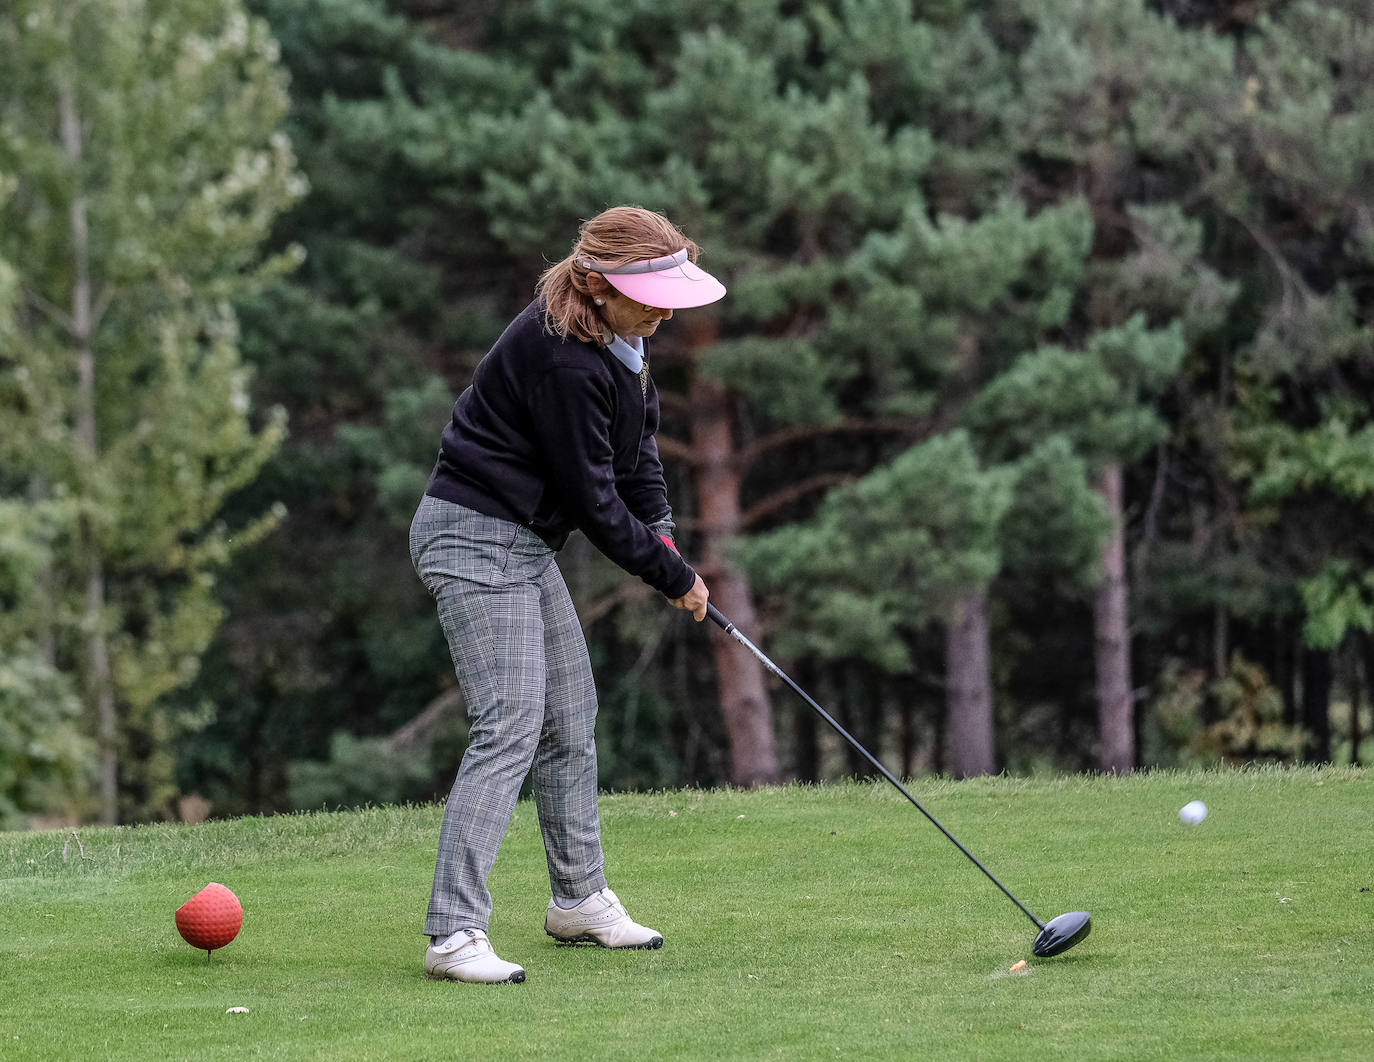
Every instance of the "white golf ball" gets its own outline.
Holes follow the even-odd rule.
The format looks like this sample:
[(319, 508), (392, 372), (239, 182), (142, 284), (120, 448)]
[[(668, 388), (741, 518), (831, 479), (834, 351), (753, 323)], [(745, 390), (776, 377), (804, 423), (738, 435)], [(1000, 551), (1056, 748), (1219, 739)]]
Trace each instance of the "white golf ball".
[(1206, 805), (1202, 801), (1193, 800), (1183, 806), (1179, 812), (1179, 817), (1186, 825), (1197, 825), (1204, 820), (1208, 812)]

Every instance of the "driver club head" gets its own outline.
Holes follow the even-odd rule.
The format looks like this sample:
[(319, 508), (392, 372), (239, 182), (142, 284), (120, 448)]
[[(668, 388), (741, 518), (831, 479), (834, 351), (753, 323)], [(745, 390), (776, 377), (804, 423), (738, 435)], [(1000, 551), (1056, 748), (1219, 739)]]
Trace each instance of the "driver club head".
[(1035, 939), (1032, 950), (1036, 957), (1048, 957), (1057, 955), (1076, 945), (1088, 936), (1091, 930), (1090, 914), (1084, 910), (1062, 914), (1046, 923)]

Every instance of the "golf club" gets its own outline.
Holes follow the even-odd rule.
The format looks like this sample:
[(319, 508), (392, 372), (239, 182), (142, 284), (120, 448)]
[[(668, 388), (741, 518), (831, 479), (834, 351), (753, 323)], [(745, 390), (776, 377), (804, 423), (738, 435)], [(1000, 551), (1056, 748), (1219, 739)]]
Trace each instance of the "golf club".
[(894, 775), (812, 698), (746, 637), (713, 605), (707, 604), (707, 613), (711, 620), (748, 650), (771, 672), (779, 678), (806, 702), (821, 718), (870, 763), (919, 811), (1004, 893), (1040, 929), (1031, 949), (1036, 957), (1050, 957), (1064, 952), (1087, 937), (1091, 930), (1090, 914), (1085, 911), (1068, 912), (1046, 922), (1042, 921), (1014, 895), (936, 819), (914, 798)]

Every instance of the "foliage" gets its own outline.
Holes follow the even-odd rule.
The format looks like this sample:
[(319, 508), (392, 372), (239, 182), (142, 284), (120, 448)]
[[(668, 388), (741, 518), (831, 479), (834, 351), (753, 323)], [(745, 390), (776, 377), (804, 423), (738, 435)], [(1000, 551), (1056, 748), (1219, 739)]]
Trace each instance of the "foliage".
[[(747, 519), (737, 554), (767, 589), (762, 625), (836, 687), (839, 675), (907, 668), (924, 691), (941, 688), (931, 635), (956, 574), (987, 588), (999, 722), (1026, 737), (1018, 764), (1076, 744), (1092, 694), (1084, 601), (1108, 519), (1090, 485), (1106, 462), (1123, 467), (1133, 642), (1148, 731), (1213, 723), (1231, 659), (1260, 660), (1292, 723), (1297, 651), (1363, 654), (1374, 613), (1370, 504), (1374, 199), (1374, 32), (1363, 0), (1030, 0), (681, 5), (564, 0), (446, 7), (419, 0), (249, 0), (188, 5), (162, 0), (15, 1), (0, 17), (7, 72), (0, 100), (0, 286), (16, 310), (0, 338), (0, 505), (26, 591), (0, 618), (25, 711), (71, 704), (91, 629), (108, 637), (130, 740), (129, 813), (159, 814), (174, 786), (206, 795), (219, 813), (289, 807), (291, 763), (327, 763), (336, 732), (380, 741), (453, 683), (432, 604), (410, 571), (403, 535), (452, 395), (583, 217), (617, 200), (663, 208), (700, 241), (731, 297), (666, 326), (655, 351), (681, 542), (691, 558), (713, 532), (698, 521), (686, 462), (694, 382), (727, 385)], [(708, 670), (697, 631), (663, 621), (661, 602), (621, 597), (617, 574), (573, 547), (560, 563), (588, 623), (602, 696), (608, 785), (719, 779)], [(99, 453), (79, 450), (71, 206), (84, 198), (91, 237)], [(73, 77), (86, 157), (75, 167), (60, 139), (59, 73)], [(108, 588), (99, 622), (82, 615), (95, 560)], [(714, 318), (719, 341), (689, 351), (688, 327)], [(843, 707), (894, 728), (876, 694)], [(53, 775), (70, 798), (84, 786), (81, 768)], [(1201, 692), (1174, 698), (1173, 660)], [(915, 744), (938, 742), (938, 726), (922, 717)]]
[(0, 645), (0, 747), (6, 751), (0, 762), (0, 829), (15, 829), (27, 826), (30, 815), (47, 814), (65, 815), (79, 809), (90, 781), (93, 745), (79, 729), (80, 703), (67, 678), (44, 659), (43, 654), (31, 643)]
[(1233, 9), (1209, 26), (1189, 4), (1106, 4), (1096, 0), (1049, 0), (1025, 5), (1040, 26), (1022, 57), (1017, 135), (1049, 195), (1088, 193), (1099, 224), (1087, 320), (1114, 326), (1141, 312), (1154, 327), (1176, 320), (1188, 347), (1180, 372), (1164, 393), (1169, 441), (1158, 448), (1141, 568), (1148, 573), (1146, 630), (1165, 629), (1225, 661), (1233, 638), (1266, 659), (1286, 656), (1274, 634), (1297, 612), (1306, 646), (1335, 650), (1360, 631), (1359, 587), (1369, 562), (1367, 501), (1348, 490), (1355, 481), (1338, 470), (1366, 424), (1369, 381), (1368, 221), (1370, 208), (1368, 77), (1374, 44), (1366, 9), (1350, 0), (1299, 0), (1240, 15)]
[[(229, 517), (243, 520), (284, 498), (291, 513), (281, 532), (234, 559), (222, 582), (229, 617), (205, 657), (199, 678), (176, 699), (189, 710), (209, 699), (219, 706), (220, 725), (177, 744), (179, 783), (204, 794), (220, 813), (288, 808), (292, 762), (327, 762), (335, 731), (373, 737), (399, 728), (453, 681), (431, 599), (413, 576), (404, 533), (433, 461), (439, 429), (470, 366), (515, 309), (509, 263), (499, 258), (466, 191), (448, 183), (451, 120), (478, 107), (507, 63), (437, 44), (414, 20), (376, 0), (329, 0), (316, 4), (251, 0), (248, 6), (269, 22), (292, 82), (292, 106), (284, 124), (312, 191), (277, 223), (274, 247), (299, 243), (308, 255), (301, 268), (238, 299), (244, 359), (255, 368), (254, 393), (287, 409), (294, 429), (254, 482), (230, 500)], [(465, 263), (463, 272), (446, 273), (449, 255)]]
[[(285, 433), (282, 411), (254, 412), (230, 300), (300, 260), (295, 250), (262, 261), (258, 250), (278, 213), (306, 191), (279, 123), (287, 102), (275, 44), (262, 21), (247, 17), (236, 0), (191, 5), (137, 0), (57, 5), (21, 0), (0, 17), (0, 45), (10, 58), (0, 112), (0, 172), (18, 175), (15, 193), (0, 215), (0, 253), (15, 265), (24, 299), (15, 332), (0, 364), (6, 421), (3, 489), (32, 503), (57, 500), (71, 507), (73, 520), (54, 541), (43, 594), (25, 622), (34, 639), (54, 639), (59, 666), (88, 697), (88, 727), (95, 727), (96, 703), (113, 697), (123, 720), (118, 738), (126, 814), (141, 816), (162, 811), (174, 793), (166, 746), (183, 716), (165, 709), (164, 696), (191, 679), (221, 616), (214, 580), (232, 553), (261, 539), (281, 514), (261, 511), (231, 527), (216, 519), (228, 496), (251, 480)], [(110, 676), (86, 663), (92, 639), (109, 645)]]
[(911, 663), (898, 632), (944, 621), (958, 598), (970, 587), (987, 587), (1000, 568), (999, 526), (1012, 501), (1013, 474), (1009, 468), (981, 469), (968, 437), (959, 431), (923, 442), (851, 486), (836, 488), (825, 499), (813, 520), (757, 536), (741, 549), (746, 562), (761, 587), (781, 592), (791, 620), (777, 639), (779, 653), (793, 658), (817, 651), (827, 656), (860, 658), (888, 670), (905, 670)]
[[(1102, 461), (1127, 462), (1129, 542), (1142, 542), (1139, 629), (1195, 640), (1194, 614), (1215, 605), (1260, 630), (1316, 570), (1265, 533), (1266, 507), (1244, 511), (1228, 503), (1243, 439), (1233, 429), (1250, 351), (1299, 270), (1317, 300), (1327, 281), (1308, 266), (1315, 243), (1274, 226), (1279, 203), (1310, 196), (1358, 248), (1358, 185), (1303, 189), (1291, 138), (1339, 126), (1345, 142), (1359, 141), (1354, 111), (1318, 118), (1324, 97), (1296, 75), (1302, 47), (1344, 48), (1334, 70), (1350, 100), (1359, 98), (1360, 38), (1300, 5), (1226, 33), (1156, 14), (1146, 4), (1048, 0), (908, 9), (889, 2), (818, 4), (796, 13), (740, 4), (705, 10), (630, 3), (597, 12), (572, 1), (482, 9), (446, 19), (415, 5), (332, 0), (305, 14), (297, 5), (264, 2), (299, 89), (294, 134), (316, 190), (278, 234), (310, 244), (309, 266), (246, 311), (264, 392), (284, 397), (321, 431), (293, 441), (271, 474), (292, 495), (299, 533), (273, 543), (276, 559), (241, 571), (243, 639), (270, 614), (280, 572), (300, 573), (300, 596), (328, 603), (285, 621), (314, 644), (253, 652), (251, 701), (309, 721), (290, 737), (295, 755), (321, 755), (333, 727), (380, 734), (449, 681), (444, 667), (408, 671), (416, 660), (446, 661), (402, 557), (375, 544), (402, 531), (407, 501), (433, 455), (418, 424), (464, 383), (470, 366), (579, 218), (605, 203), (626, 199), (664, 208), (701, 240), (732, 296), (720, 305), (722, 339), (693, 367), (738, 389), (742, 447), (785, 427), (802, 434), (884, 416), (917, 433), (965, 427), (983, 470), (1006, 463), (1013, 499), (1001, 521), (999, 592), (1018, 602), (1046, 593), (1082, 596), (1106, 522), (1089, 484)], [(838, 572), (813, 609), (793, 609), (773, 582), (774, 627), (816, 650), (827, 627), (866, 632), (890, 664), (906, 657), (893, 617), (846, 589), (872, 576)], [(807, 474), (860, 475), (910, 448), (900, 445), (816, 445), (752, 469), (745, 504), (761, 501)], [(639, 696), (616, 682), (648, 644), (590, 631), (599, 663), (612, 713)], [(611, 591), (605, 572), (565, 556), (579, 600)], [(1036, 656), (1034, 636), (1007, 638), (997, 675), (1021, 673)], [(1291, 413), (1284, 391), (1254, 416), (1267, 425)], [(337, 370), (307, 392), (298, 385), (326, 357)], [(1163, 660), (1145, 643), (1139, 680), (1149, 684)], [(1306, 119), (1279, 119), (1290, 81)], [(760, 525), (775, 526), (816, 511), (810, 500)], [(1358, 286), (1326, 305), (1361, 314)], [(684, 547), (694, 547), (692, 515), (678, 492)], [(407, 188), (405, 210), (384, 211), (387, 187)], [(320, 544), (339, 568), (297, 558)], [(686, 370), (655, 367), (664, 384), (685, 383)], [(690, 653), (675, 636), (664, 651)]]
[(1161, 674), (1151, 718), (1151, 753), (1157, 763), (1171, 765), (1197, 766), (1220, 763), (1240, 765), (1262, 762), (1294, 762), (1303, 752), (1303, 731), (1284, 722), (1282, 698), (1264, 669), (1235, 653), (1225, 676), (1211, 680), (1202, 669), (1188, 668), (1177, 658), (1168, 661)]
[(61, 506), (24, 504), (0, 499), (0, 829), (22, 828), (31, 813), (67, 813), (81, 806), (91, 774), (93, 747), (79, 728), (80, 702), (69, 676), (59, 670), (49, 654), (38, 645), (25, 622), (36, 606), (36, 588), (51, 564), (51, 541), (64, 515)]
[(1303, 631), (1306, 644), (1317, 648), (1332, 649), (1341, 645), (1348, 633), (1358, 630), (1368, 635), (1374, 627), (1374, 571), (1353, 572), (1349, 562), (1330, 559), (1320, 571), (1299, 584), (1306, 613)]
[(1303, 746), (1303, 736), (1300, 730), (1282, 723), (1282, 699), (1262, 669), (1237, 656), (1232, 659), (1229, 675), (1213, 684), (1211, 692), (1218, 704), (1221, 718), (1204, 728), (1189, 744), (1189, 750), (1194, 756), (1231, 763), (1251, 763), (1266, 760), (1291, 761), (1299, 755)]
[[(93, 747), (79, 732), (80, 701), (68, 675), (58, 669), (52, 654), (34, 641), (33, 610), (44, 606), (39, 589), (51, 564), (52, 542), (72, 518), (72, 506), (57, 502), (36, 503), (0, 497), (0, 830), (23, 827), (30, 813), (65, 812), (81, 804), (91, 772)], [(18, 337), (13, 313), (18, 295), (18, 274), (0, 257), (0, 350), (8, 350)], [(17, 440), (0, 441), (0, 452), (14, 452)], [(6, 386), (20, 374), (3, 374), (0, 378)], [(0, 202), (9, 192), (0, 186)]]
[(429, 763), (409, 750), (395, 751), (384, 739), (372, 738), (357, 739), (339, 731), (331, 740), (328, 762), (300, 761), (292, 766), (289, 780), (291, 804), (298, 809), (326, 809), (376, 803), (403, 803), (427, 792), (432, 772)]
[(1031, 581), (1043, 577), (1059, 584), (1059, 593), (1072, 597), (1096, 585), (1101, 575), (1098, 569), (1100, 545), (1110, 530), (1110, 521), (1099, 495), (1091, 488), (1087, 464), (1064, 433), (1049, 434), (1011, 465), (1015, 478), (1013, 501), (1002, 523), (1004, 571), (1008, 577)]
[[(1253, 420), (1239, 435), (1237, 470), (1254, 472), (1249, 481), (1249, 499), (1272, 521), (1279, 520), (1284, 509), (1332, 508), (1338, 500), (1353, 506), (1355, 523), (1363, 525), (1374, 511), (1374, 424), (1367, 423), (1368, 412), (1346, 403), (1336, 409), (1334, 402), (1325, 419), (1311, 430), (1299, 431), (1279, 420)], [(1368, 634), (1374, 626), (1374, 552), (1355, 528), (1342, 523), (1306, 534), (1310, 539), (1320, 536), (1321, 548), (1308, 551), (1300, 563), (1298, 588), (1304, 611), (1303, 638), (1308, 646), (1335, 650), (1353, 630)], [(1365, 423), (1352, 433), (1350, 419)]]
[(1095, 467), (1114, 460), (1128, 460), (1141, 454), (1163, 437), (1166, 427), (1148, 403), (1182, 362), (1185, 347), (1179, 327), (1150, 332), (1139, 315), (1120, 327), (1095, 332), (1082, 352), (1049, 346), (1024, 357), (986, 387), (971, 404), (967, 419), (999, 452), (1021, 453), (1030, 451), (1038, 441), (1058, 431), (1073, 442), (1075, 450)]

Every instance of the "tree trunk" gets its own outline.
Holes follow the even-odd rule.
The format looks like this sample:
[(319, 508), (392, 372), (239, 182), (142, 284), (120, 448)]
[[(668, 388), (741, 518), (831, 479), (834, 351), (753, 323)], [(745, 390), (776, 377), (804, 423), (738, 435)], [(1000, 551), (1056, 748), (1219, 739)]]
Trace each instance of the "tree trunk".
[[(105, 581), (100, 553), (88, 518), (83, 516), (79, 524), (83, 554), (91, 560), (86, 582), (84, 629), (87, 633), (86, 672), (83, 692), (87, 706), (96, 719), (99, 748), (99, 793), (101, 821), (110, 825), (118, 821), (118, 724), (104, 621)], [(77, 438), (83, 462), (94, 463), (98, 456), (93, 339), (93, 303), (89, 262), (89, 241), (85, 196), (74, 194), (69, 210), (73, 260), (71, 330), (77, 358), (77, 389), (74, 405)], [(60, 126), (65, 155), (78, 175), (83, 156), (82, 133), (76, 111), (74, 89), (69, 80), (59, 88)]]
[(909, 698), (899, 694), (897, 701), (899, 717), (899, 745), (901, 772), (903, 778), (912, 777), (915, 747), (912, 704)]
[(1308, 762), (1327, 763), (1331, 761), (1330, 697), (1333, 679), (1332, 654), (1329, 650), (1303, 649), (1302, 654), (1302, 681), (1301, 702), (1302, 724), (1306, 737), (1304, 756)]
[(1218, 681), (1226, 679), (1230, 672), (1229, 655), (1229, 613), (1225, 605), (1218, 604), (1213, 607), (1213, 679)]
[(969, 592), (957, 602), (947, 627), (946, 654), (947, 691), (947, 766), (955, 778), (963, 778), (993, 773), (995, 769), (986, 592), (979, 590)]
[(1275, 650), (1275, 680), (1280, 692), (1283, 706), (1282, 719), (1286, 726), (1296, 726), (1298, 722), (1297, 698), (1295, 690), (1297, 669), (1295, 665), (1296, 647), (1296, 636), (1287, 617), (1280, 615), (1275, 618), (1274, 630)]
[(1122, 469), (1114, 463), (1104, 467), (1097, 486), (1112, 522), (1111, 532), (1100, 556), (1100, 565), (1103, 575), (1094, 599), (1095, 648), (1101, 743), (1100, 766), (1103, 771), (1118, 774), (1130, 773), (1134, 764), (1134, 733), (1130, 673), (1130, 649), (1127, 619), (1127, 598), (1122, 499)]
[[(839, 695), (832, 699), (842, 724), (856, 740), (881, 761), (882, 756), (861, 680), (853, 663), (842, 663), (837, 667)], [(850, 776), (857, 778), (866, 778), (876, 776), (868, 759), (846, 742)]]
[[(709, 589), (712, 602), (743, 631), (751, 635), (758, 629), (748, 579), (725, 559), (723, 545), (741, 533), (740, 470), (734, 457), (731, 398), (725, 387), (694, 373), (688, 396), (697, 503), (703, 538), (702, 556), (696, 565)], [(779, 782), (781, 774), (775, 749), (771, 706), (766, 693), (763, 666), (750, 654), (744, 652), (729, 638), (710, 639), (716, 667), (719, 702), (730, 747), (730, 777), (734, 785), (752, 787)], [(715, 341), (715, 324), (707, 318), (688, 329), (694, 349)]]

